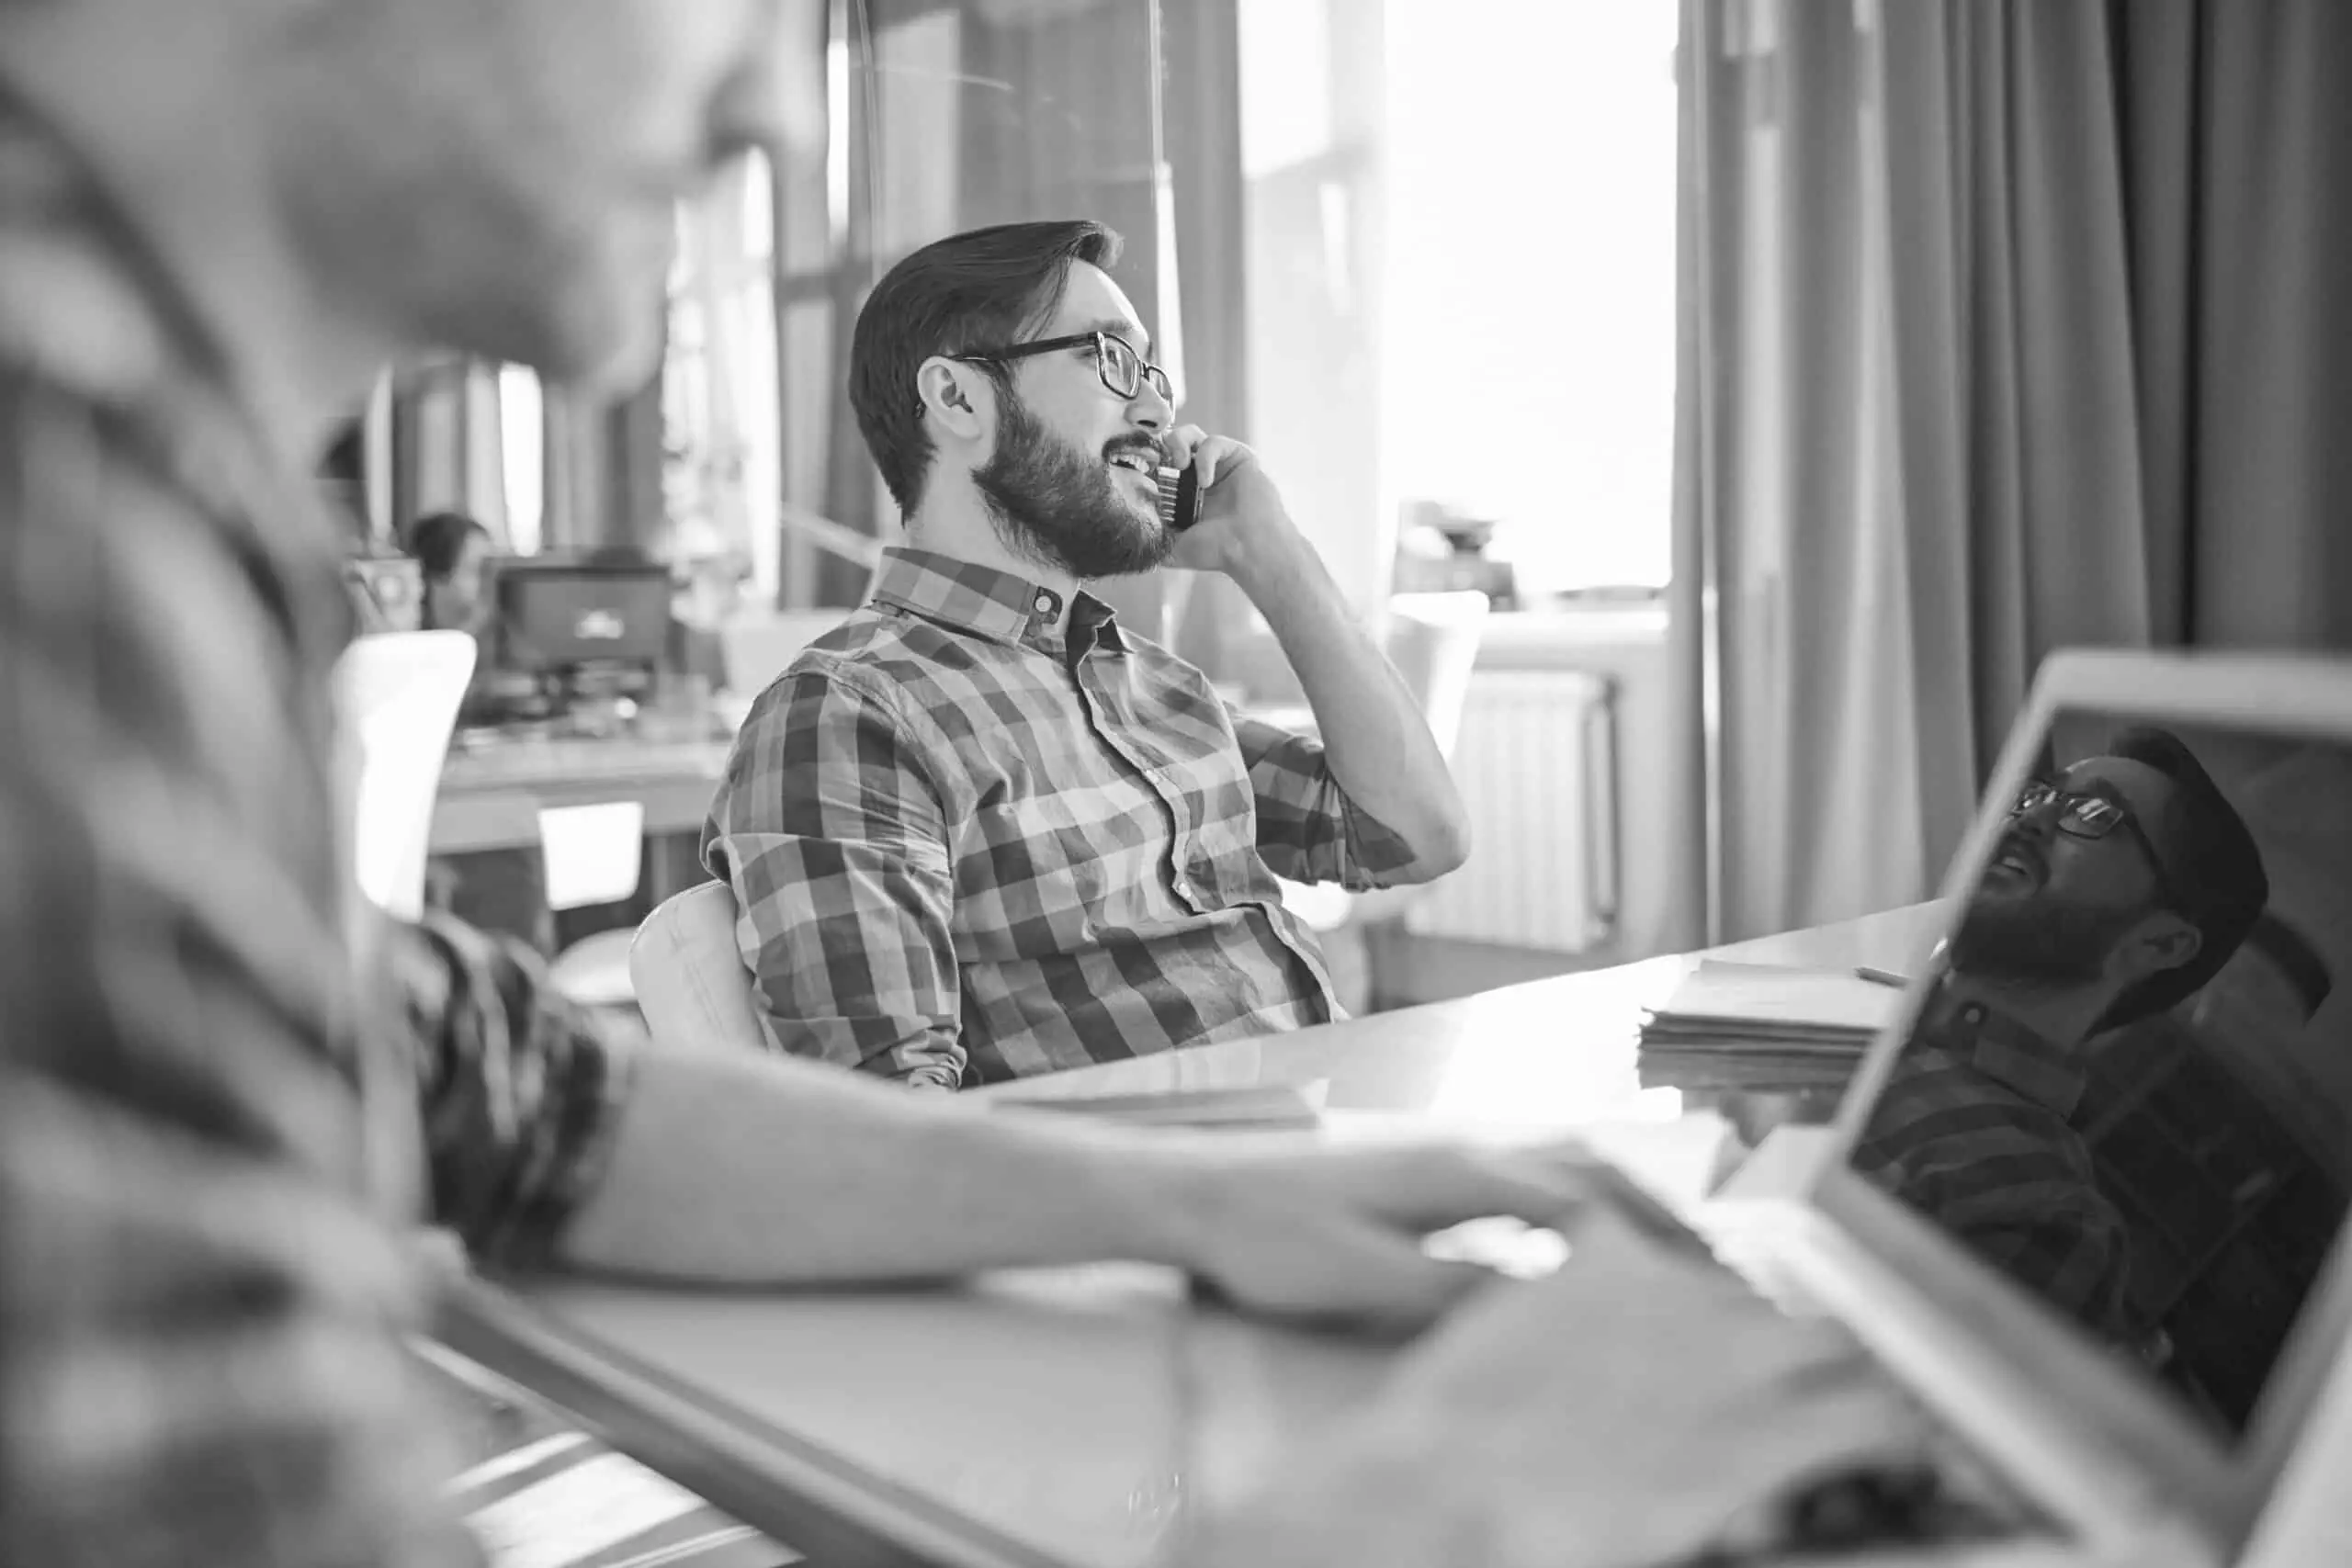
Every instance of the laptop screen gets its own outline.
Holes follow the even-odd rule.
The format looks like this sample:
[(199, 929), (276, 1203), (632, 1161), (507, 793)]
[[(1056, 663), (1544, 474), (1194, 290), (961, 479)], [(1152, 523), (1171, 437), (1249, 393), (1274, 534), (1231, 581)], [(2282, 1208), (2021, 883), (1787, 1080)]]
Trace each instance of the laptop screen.
[(2241, 728), (2154, 727), (2128, 715), (2061, 710), (1936, 959), (1929, 994), (1853, 1146), (1857, 1169), (2161, 1383), (2224, 1440), (2241, 1436), (2320, 1273), (2352, 1193), (2352, 745)]

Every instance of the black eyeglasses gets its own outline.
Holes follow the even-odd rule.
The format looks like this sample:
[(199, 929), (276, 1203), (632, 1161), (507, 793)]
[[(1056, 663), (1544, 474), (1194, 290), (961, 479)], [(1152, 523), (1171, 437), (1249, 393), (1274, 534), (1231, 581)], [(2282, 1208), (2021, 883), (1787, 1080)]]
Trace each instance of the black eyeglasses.
[(1097, 373), (1107, 390), (1125, 400), (1137, 397), (1147, 378), (1162, 400), (1173, 404), (1172, 384), (1164, 369), (1144, 359), (1139, 352), (1116, 333), (1099, 330), (992, 349), (974, 350), (947, 357), (968, 362), (1002, 362), (1091, 344), (1094, 349)]
[(2136, 842), (2151, 865), (2159, 891), (2169, 904), (2176, 902), (2162, 857), (2130, 807), (2100, 795), (2063, 790), (2047, 781), (2034, 780), (2023, 785), (2009, 814), (2013, 819), (2053, 805), (2057, 806), (2056, 826), (2060, 831), (2083, 840), (2100, 840), (2122, 827)]

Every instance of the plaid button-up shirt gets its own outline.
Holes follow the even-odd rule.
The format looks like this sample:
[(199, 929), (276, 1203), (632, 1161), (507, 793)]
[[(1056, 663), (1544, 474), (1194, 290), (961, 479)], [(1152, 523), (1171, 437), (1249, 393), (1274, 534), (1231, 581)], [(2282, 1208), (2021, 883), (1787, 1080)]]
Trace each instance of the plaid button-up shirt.
[(1856, 1168), (1922, 1212), (2028, 1289), (2106, 1337), (2130, 1337), (2125, 1293), (2130, 1244), (2120, 1212), (2099, 1189), (2091, 1153), (2071, 1122), (2087, 1087), (2087, 1076), (2063, 1048), (1999, 1011), (1945, 994), (1938, 997), (1899, 1058), (1855, 1153)]
[(1374, 887), (1414, 859), (1410, 845), (1347, 800), (1315, 741), (1230, 713), (1198, 670), (1117, 625), (1106, 604), (1080, 592), (1064, 625), (1062, 596), (1018, 577), (917, 549), (887, 551), (868, 604), (810, 647), (752, 705), (704, 834), (707, 863), (736, 892), (743, 952), (775, 1042), (787, 1051), (924, 1084), (988, 1082), (1331, 1020), (1338, 1009), (1314, 935), (1282, 907), (1276, 876)]
[(330, 671), (352, 626), (333, 525), (267, 449), (209, 339), (132, 227), (63, 146), (0, 94), (0, 1562), (14, 1565), (421, 1565), (475, 1557), (436, 1504), (444, 1451), (400, 1337), (422, 1303), (408, 1232), (420, 1197), (481, 1250), (514, 1256), (545, 1247), (594, 1171), (625, 1078), (626, 1043), (539, 990), (527, 958), (455, 924), (387, 931), (358, 905), (347, 864), (333, 748)]

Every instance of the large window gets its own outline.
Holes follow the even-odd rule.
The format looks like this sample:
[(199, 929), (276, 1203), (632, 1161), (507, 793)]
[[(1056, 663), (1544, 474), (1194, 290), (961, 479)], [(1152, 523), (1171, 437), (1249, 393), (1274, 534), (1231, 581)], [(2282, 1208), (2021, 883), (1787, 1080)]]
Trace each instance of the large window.
[(1498, 524), (1491, 552), (1512, 561), (1523, 590), (1663, 585), (1669, 571), (1673, 346), (1676, 7), (1650, 0), (1250, 0), (1240, 8), (1243, 141), (1250, 187), (1254, 406), (1272, 464), (1354, 470), (1326, 500), (1357, 533), (1392, 528), (1397, 509), (1425, 501)]
[(1391, 182), (1385, 389), (1397, 493), (1448, 502), (1498, 520), (1497, 551), (1515, 561), (1522, 583), (1544, 589), (1663, 584), (1669, 568), (1675, 261), (1675, 6), (1650, 0), (1399, 0), (1390, 6), (1387, 103)]
[[(700, 536), (716, 543), (748, 529), (761, 592), (793, 605), (854, 603), (865, 585), (856, 541), (891, 536), (897, 520), (854, 427), (845, 393), (850, 332), (869, 288), (896, 260), (933, 239), (990, 222), (1082, 214), (1112, 224), (1128, 242), (1117, 276), (1160, 339), (1182, 353), (1176, 295), (1176, 190), (1162, 135), (1160, 0), (795, 0), (798, 38), (787, 65), (795, 135), (766, 171), (768, 204), (753, 216), (748, 190), (722, 191), (688, 229), (701, 242), (682, 275), (695, 280), (673, 308), (673, 383), (667, 396), (674, 504), (695, 493)], [(726, 495), (735, 484), (771, 487), (772, 504)], [(756, 303), (749, 279), (764, 271), (772, 287)], [(763, 354), (747, 341), (763, 329), (771, 338)], [(769, 397), (752, 394), (752, 375), (764, 376)]]

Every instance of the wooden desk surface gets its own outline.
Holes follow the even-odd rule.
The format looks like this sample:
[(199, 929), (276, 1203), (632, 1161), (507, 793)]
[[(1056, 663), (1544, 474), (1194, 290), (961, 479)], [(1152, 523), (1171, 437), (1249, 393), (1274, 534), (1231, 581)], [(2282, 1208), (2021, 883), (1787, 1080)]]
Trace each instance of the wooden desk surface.
[[(1370, 1397), (1391, 1352), (1357, 1340), (1286, 1329), (1191, 1306), (1180, 1281), (1162, 1269), (1112, 1267), (999, 1273), (956, 1290), (720, 1295), (571, 1283), (536, 1284), (520, 1297), (487, 1290), (450, 1328), (452, 1346), (552, 1399), (590, 1427), (749, 1522), (808, 1552), (842, 1545), (842, 1521), (933, 1544), (944, 1561), (1118, 1568), (1154, 1561), (1198, 1497), (1228, 1495), (1295, 1444), (1315, 1441)], [(1002, 1099), (1245, 1084), (1318, 1085), (1335, 1133), (1442, 1130), (1477, 1137), (1579, 1128), (1656, 1182), (1696, 1197), (1721, 1128), (1676, 1114), (1675, 1092), (1638, 1089), (1634, 1038), (1641, 1010), (1663, 1000), (1693, 960), (1670, 957), (1281, 1036), (1186, 1051), (1009, 1086)], [(1924, 906), (1721, 951), (1747, 961), (1901, 968), (1913, 961), (1936, 910)]]

